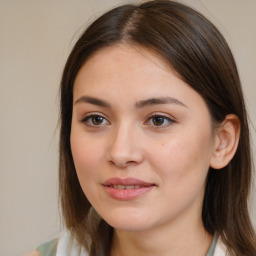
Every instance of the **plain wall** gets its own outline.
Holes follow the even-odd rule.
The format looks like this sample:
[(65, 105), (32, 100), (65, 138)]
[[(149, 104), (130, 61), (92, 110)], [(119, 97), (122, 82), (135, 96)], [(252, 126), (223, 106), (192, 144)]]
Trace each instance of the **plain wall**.
[[(62, 68), (82, 26), (95, 18), (105, 10), (119, 3), (128, 2), (120, 0), (43, 0), (1, 0), (0, 6), (0, 149), (0, 256), (14, 256), (23, 255), (32, 249), (40, 242), (57, 233), (61, 228), (59, 216), (57, 195), (58, 151), (58, 91)], [(241, 77), (252, 123), (256, 127), (256, 110), (255, 106), (256, 86), (256, 49), (256, 0), (185, 0), (180, 2), (186, 3), (202, 12), (221, 30), (228, 41), (235, 56)], [(252, 215), (254, 226), (256, 223), (255, 208), (255, 201), (252, 207)], [(254, 143), (256, 139), (255, 129), (252, 133)]]

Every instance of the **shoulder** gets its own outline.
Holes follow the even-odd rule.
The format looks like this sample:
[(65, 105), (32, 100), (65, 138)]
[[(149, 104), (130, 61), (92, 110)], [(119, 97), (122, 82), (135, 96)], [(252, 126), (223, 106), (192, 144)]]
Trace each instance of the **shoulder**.
[(54, 238), (52, 239), (47, 241), (41, 244), (36, 248), (39, 253), (40, 256), (55, 256), (57, 251), (58, 242), (59, 238)]
[(57, 251), (58, 241), (59, 238), (55, 238), (50, 240), (49, 240), (38, 245), (36, 249), (27, 254), (26, 256), (55, 256), (57, 255)]
[(40, 254), (38, 250), (34, 250), (29, 253), (24, 256), (40, 256)]
[(69, 231), (65, 231), (57, 237), (40, 244), (35, 250), (25, 256), (66, 256), (75, 255), (84, 256), (88, 256), (88, 254), (84, 247), (81, 246), (71, 234)]

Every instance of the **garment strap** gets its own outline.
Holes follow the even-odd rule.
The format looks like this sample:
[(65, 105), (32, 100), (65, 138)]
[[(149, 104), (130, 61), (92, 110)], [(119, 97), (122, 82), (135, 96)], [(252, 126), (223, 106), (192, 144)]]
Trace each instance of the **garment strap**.
[(40, 256), (55, 256), (56, 254), (57, 246), (58, 242), (58, 238), (53, 238), (55, 239), (52, 239), (41, 244), (36, 248), (37, 250), (38, 252), (39, 250)]

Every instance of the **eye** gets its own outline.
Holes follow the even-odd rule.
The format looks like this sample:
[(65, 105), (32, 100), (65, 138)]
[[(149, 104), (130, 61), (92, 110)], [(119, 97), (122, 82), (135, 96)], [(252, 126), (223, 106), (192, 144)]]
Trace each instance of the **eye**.
[(109, 125), (109, 121), (108, 123), (107, 119), (100, 115), (94, 114), (90, 114), (92, 115), (89, 115), (85, 117), (80, 121), (86, 124), (86, 125), (93, 126), (100, 126)]
[(166, 116), (162, 115), (159, 115), (157, 114), (152, 116), (147, 120), (146, 124), (147, 124), (157, 127), (165, 127), (170, 125), (175, 122), (174, 120)]

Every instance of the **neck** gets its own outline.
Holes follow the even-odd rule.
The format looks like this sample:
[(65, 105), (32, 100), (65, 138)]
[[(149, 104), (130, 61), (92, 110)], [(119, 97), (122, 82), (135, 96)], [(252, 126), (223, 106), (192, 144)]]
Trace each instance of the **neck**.
[(183, 222), (180, 226), (177, 222), (171, 226), (167, 225), (149, 230), (141, 231), (125, 231), (115, 230), (114, 232), (113, 243), (111, 252), (111, 256), (128, 256), (132, 255), (137, 256), (177, 256), (175, 255), (184, 256), (190, 256), (192, 251), (194, 256), (205, 256), (207, 253), (213, 238), (204, 228), (201, 220), (197, 220), (197, 222), (190, 221), (189, 223)]

